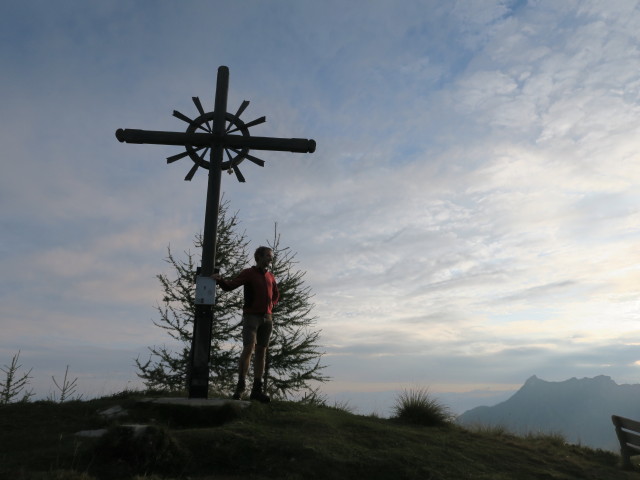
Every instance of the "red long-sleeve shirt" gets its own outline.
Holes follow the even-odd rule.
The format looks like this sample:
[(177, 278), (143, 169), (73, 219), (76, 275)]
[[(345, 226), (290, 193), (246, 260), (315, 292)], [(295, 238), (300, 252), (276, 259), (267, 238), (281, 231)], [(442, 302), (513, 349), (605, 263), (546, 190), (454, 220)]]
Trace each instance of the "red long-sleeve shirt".
[(242, 270), (238, 276), (231, 280), (220, 279), (217, 283), (224, 291), (231, 291), (240, 286), (244, 286), (244, 301), (243, 312), (257, 314), (271, 314), (273, 308), (278, 302), (279, 298), (279, 294), (275, 278), (271, 272), (267, 271), (263, 271), (254, 265), (253, 267)]

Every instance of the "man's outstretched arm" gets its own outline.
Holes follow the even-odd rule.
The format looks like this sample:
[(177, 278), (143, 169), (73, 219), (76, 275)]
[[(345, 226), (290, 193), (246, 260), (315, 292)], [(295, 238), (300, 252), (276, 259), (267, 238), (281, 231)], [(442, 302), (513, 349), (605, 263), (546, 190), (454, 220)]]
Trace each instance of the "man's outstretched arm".
[(211, 276), (221, 288), (225, 291), (231, 291), (246, 283), (246, 275), (244, 270), (238, 276), (231, 280), (225, 279), (219, 274), (215, 274)]

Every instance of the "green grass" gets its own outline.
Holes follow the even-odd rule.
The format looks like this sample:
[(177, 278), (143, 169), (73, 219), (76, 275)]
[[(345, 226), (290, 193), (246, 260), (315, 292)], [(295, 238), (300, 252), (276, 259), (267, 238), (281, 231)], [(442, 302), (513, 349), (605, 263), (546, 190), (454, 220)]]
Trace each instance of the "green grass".
[[(59, 479), (83, 480), (120, 479), (153, 480), (186, 478), (195, 479), (373, 479), (490, 480), (564, 479), (623, 480), (637, 478), (637, 473), (620, 471), (618, 457), (611, 453), (566, 444), (557, 435), (517, 437), (500, 430), (471, 431), (447, 422), (430, 427), (414, 422), (355, 415), (344, 408), (285, 402), (254, 404), (244, 410), (227, 407), (222, 409), (178, 407), (137, 402), (134, 397), (122, 396), (64, 403), (40, 402), (11, 404), (0, 407), (0, 477), (21, 480)], [(154, 425), (141, 437), (135, 438), (117, 425), (131, 423)], [(108, 420), (97, 413), (118, 404), (127, 410), (129, 416)], [(108, 427), (109, 434), (101, 439), (78, 438), (76, 431)]]
[(452, 416), (448, 408), (431, 395), (427, 389), (423, 388), (405, 390), (398, 395), (394, 409), (394, 418), (403, 423), (412, 425), (433, 426), (440, 426), (444, 425), (451, 420)]

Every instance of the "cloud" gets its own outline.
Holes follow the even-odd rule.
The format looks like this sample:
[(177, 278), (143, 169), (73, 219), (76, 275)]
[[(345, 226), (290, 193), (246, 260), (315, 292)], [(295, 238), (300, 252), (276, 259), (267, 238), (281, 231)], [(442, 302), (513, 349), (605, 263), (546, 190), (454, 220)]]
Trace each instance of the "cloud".
[(329, 352), (325, 359), (331, 366), (331, 370), (341, 372), (340, 380), (366, 384), (377, 384), (380, 389), (394, 390), (400, 385), (422, 384), (435, 386), (441, 392), (454, 391), (456, 385), (466, 384), (466, 389), (478, 388), (479, 384), (492, 385), (520, 385), (533, 374), (550, 381), (557, 381), (573, 377), (593, 376), (597, 374), (609, 375), (620, 383), (635, 382), (637, 367), (634, 362), (640, 352), (637, 347), (620, 342), (603, 343), (596, 347), (550, 339), (548, 343), (504, 345), (495, 349), (476, 349), (473, 344), (450, 345), (446, 348), (431, 348), (418, 352), (410, 347), (403, 354), (385, 355), (385, 348), (374, 344), (370, 350), (354, 347)]
[(244, 98), (252, 101), (244, 120), (266, 115), (268, 122), (251, 130), (254, 135), (314, 138), (319, 146), (314, 154), (252, 152), (267, 161), (265, 168), (243, 162), (246, 185), (224, 174), (223, 189), (254, 247), (270, 238), (276, 221), (284, 244), (293, 248), (315, 297), (317, 315), (336, 384), (351, 382), (362, 390), (419, 381), (451, 388), (519, 384), (534, 373), (547, 380), (614, 372), (613, 378), (633, 378), (636, 351), (621, 340), (637, 336), (638, 145), (640, 78), (637, 69), (640, 14), (634, 2), (408, 2), (400, 9), (385, 4), (273, 2), (216, 5), (194, 2), (179, 7), (163, 2), (151, 11), (138, 5), (60, 6), (4, 6), (0, 21), (8, 41), (0, 51), (4, 74), (0, 82), (7, 99), (0, 131), (5, 157), (0, 183), (0, 292), (5, 348), (51, 342), (58, 348), (110, 345), (99, 357), (106, 359), (163, 341), (150, 322), (160, 290), (154, 275), (163, 272), (167, 244), (177, 251), (192, 248), (192, 236), (202, 229), (207, 173), (201, 170), (190, 184), (182, 179), (192, 164), (186, 159), (167, 166), (164, 159), (182, 150), (178, 147), (118, 144), (113, 135), (117, 128), (184, 130), (184, 123), (170, 116), (173, 109), (194, 116), (193, 94), (211, 111), (217, 66), (230, 66), (229, 110), (235, 110)]

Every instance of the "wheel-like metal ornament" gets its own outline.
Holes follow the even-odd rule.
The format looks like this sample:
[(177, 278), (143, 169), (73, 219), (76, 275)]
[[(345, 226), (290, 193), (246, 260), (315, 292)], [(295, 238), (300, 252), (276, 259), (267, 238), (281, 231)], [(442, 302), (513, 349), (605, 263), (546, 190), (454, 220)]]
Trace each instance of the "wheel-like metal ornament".
[[(205, 112), (198, 97), (191, 97), (200, 115), (193, 120), (178, 111), (173, 111), (173, 116), (188, 123), (186, 134), (196, 133), (200, 130), (210, 134), (213, 133), (214, 112)], [(264, 161), (249, 154), (249, 147), (244, 147), (240, 149), (224, 147), (227, 160), (222, 162), (221, 168), (229, 173), (235, 173), (237, 178), (241, 182), (245, 182), (245, 179), (237, 166), (245, 159), (264, 167)], [(172, 163), (184, 157), (190, 157), (194, 164), (184, 179), (190, 182), (198, 168), (210, 169), (212, 163), (205, 159), (211, 147), (195, 147), (187, 144), (184, 152), (167, 158), (167, 163)], [(242, 122), (240, 116), (251, 102), (244, 100), (235, 115), (227, 112), (225, 118), (225, 134), (240, 132), (242, 136), (250, 136), (249, 128), (267, 121), (264, 116), (247, 123)]]

